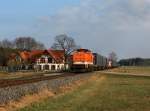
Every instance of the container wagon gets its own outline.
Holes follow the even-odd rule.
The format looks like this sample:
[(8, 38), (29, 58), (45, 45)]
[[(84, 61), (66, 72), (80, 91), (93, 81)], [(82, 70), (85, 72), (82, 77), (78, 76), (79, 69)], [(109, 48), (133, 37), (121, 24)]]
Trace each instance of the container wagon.
[(94, 70), (99, 71), (97, 70), (102, 70), (107, 68), (107, 62), (108, 64), (107, 58), (97, 53), (93, 53), (94, 57)]

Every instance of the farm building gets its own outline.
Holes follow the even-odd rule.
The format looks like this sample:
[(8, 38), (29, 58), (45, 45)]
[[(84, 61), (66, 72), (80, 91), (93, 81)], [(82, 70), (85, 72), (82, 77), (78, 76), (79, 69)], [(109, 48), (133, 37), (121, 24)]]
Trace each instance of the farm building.
[(64, 68), (65, 63), (64, 60), (64, 51), (60, 50), (53, 50), (49, 49), (51, 50), (40, 50), (26, 51), (20, 52), (17, 54), (12, 54), (11, 58), (10, 56), (10, 61), (15, 61), (19, 63), (21, 63), (20, 66), (21, 69), (30, 69), (28, 68), (33, 69), (39, 71), (56, 71), (63, 70)]

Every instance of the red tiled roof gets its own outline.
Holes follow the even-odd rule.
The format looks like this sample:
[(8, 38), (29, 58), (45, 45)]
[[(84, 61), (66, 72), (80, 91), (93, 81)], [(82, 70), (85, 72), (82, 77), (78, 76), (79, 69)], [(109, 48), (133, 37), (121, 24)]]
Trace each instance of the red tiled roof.
[(64, 56), (64, 51), (62, 50), (34, 50), (30, 52), (24, 51), (25, 52), (21, 52), (19, 53), (22, 59), (24, 60), (28, 60), (32, 58), (33, 59), (37, 56), (45, 54), (49, 54), (53, 59), (55, 59), (56, 62), (63, 62)]
[(30, 52), (24, 51), (25, 52), (21, 52), (19, 53), (21, 58), (24, 60), (26, 60), (30, 59)]
[(16, 53), (12, 53), (11, 55), (10, 53), (9, 59), (15, 59), (17, 55)]
[(48, 50), (48, 51), (53, 58), (58, 62), (63, 62), (64, 58), (64, 51), (62, 50)]
[(30, 52), (30, 56), (33, 57), (38, 55), (42, 55), (44, 52), (44, 50), (33, 50)]

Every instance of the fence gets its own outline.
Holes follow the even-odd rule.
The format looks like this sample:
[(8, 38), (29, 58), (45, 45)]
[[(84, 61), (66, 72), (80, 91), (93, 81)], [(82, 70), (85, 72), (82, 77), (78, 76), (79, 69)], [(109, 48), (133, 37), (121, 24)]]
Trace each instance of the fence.
[(6, 66), (0, 66), (0, 72), (8, 72), (8, 67)]
[(28, 71), (33, 70), (33, 68), (29, 66), (28, 67), (26, 66), (27, 67), (17, 66), (0, 66), (0, 72), (15, 72), (24, 70)]

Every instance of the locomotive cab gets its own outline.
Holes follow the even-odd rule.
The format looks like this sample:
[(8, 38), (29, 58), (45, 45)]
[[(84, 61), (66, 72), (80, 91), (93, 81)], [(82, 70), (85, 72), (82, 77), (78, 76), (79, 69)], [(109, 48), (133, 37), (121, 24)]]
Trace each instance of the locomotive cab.
[(91, 51), (87, 49), (79, 49), (75, 51), (72, 55), (72, 66), (71, 67), (72, 71), (77, 72), (83, 72), (92, 71), (93, 69), (94, 60), (93, 62), (94, 58), (93, 60), (94, 57)]

